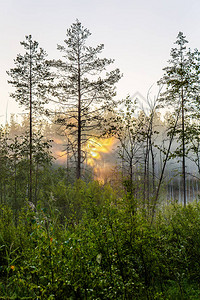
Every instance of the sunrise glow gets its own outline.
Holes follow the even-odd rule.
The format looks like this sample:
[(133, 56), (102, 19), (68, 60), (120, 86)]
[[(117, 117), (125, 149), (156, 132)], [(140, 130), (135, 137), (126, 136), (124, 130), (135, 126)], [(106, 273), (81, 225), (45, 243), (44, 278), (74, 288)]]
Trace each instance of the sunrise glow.
[(112, 137), (111, 138), (107, 138), (103, 139), (104, 138), (97, 139), (93, 138), (89, 139), (87, 145), (86, 145), (84, 150), (86, 151), (87, 155), (87, 165), (94, 166), (96, 161), (100, 159), (102, 159), (102, 154), (105, 153), (110, 153), (112, 150), (112, 148), (116, 140)]

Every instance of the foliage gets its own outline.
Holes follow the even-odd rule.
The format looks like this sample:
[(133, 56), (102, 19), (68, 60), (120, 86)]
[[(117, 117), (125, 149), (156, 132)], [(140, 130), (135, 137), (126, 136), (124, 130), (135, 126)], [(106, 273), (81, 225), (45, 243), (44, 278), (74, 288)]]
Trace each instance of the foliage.
[[(28, 195), (27, 193), (27, 189), (29, 181), (28, 173), (29, 167), (28, 155), (29, 151), (29, 141), (27, 132), (22, 136), (15, 136), (14, 138), (10, 138), (8, 133), (4, 133), (2, 132), (0, 148), (1, 176), (0, 174), (0, 202), (9, 204), (17, 211), (23, 204), (25, 199)], [(50, 147), (51, 149), (50, 141), (46, 140), (39, 132), (33, 135), (33, 164), (32, 168), (33, 172), (33, 190), (34, 194), (33, 196), (34, 202), (37, 202), (37, 199), (41, 191), (42, 183), (45, 179), (52, 162), (53, 158), (51, 154)]]
[(16, 89), (11, 95), (16, 101), (28, 108), (30, 107), (30, 96), (31, 98), (31, 104), (35, 112), (41, 113), (44, 104), (48, 102), (47, 94), (49, 82), (51, 82), (52, 78), (49, 67), (46, 62), (47, 55), (45, 51), (41, 48), (39, 48), (38, 42), (32, 40), (32, 36), (30, 35), (25, 37), (25, 41), (19, 43), (24, 47), (25, 52), (24, 55), (18, 54), (14, 61), (15, 67), (11, 69), (6, 73), (12, 78), (8, 82)]
[(199, 299), (200, 294), (199, 279), (200, 267), (199, 258), (200, 207), (199, 203), (194, 203), (184, 208), (179, 205), (166, 206), (157, 213), (155, 222), (152, 226), (144, 215), (131, 195), (124, 195), (123, 199), (118, 197), (109, 185), (103, 187), (97, 182), (91, 182), (87, 184), (78, 180), (75, 185), (66, 188), (66, 204), (69, 209), (67, 213), (57, 209), (58, 192), (50, 198), (47, 206), (38, 205), (34, 211), (28, 204), (21, 210), (17, 223), (14, 223), (12, 210), (3, 204), (0, 209), (0, 243), (1, 261), (0, 274), (1, 278), (0, 289), (0, 297), (10, 299), (71, 299)]

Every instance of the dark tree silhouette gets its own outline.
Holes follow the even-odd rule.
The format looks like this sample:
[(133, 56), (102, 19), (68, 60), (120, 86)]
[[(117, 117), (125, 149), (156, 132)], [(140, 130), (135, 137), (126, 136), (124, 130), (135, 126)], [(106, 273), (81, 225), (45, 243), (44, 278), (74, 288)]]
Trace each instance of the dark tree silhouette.
[(25, 51), (24, 55), (18, 54), (14, 61), (15, 67), (9, 70), (7, 73), (12, 79), (7, 82), (15, 87), (15, 92), (11, 94), (11, 97), (15, 99), (20, 105), (25, 106), (26, 109), (29, 109), (29, 126), (30, 130), (29, 135), (30, 139), (29, 148), (30, 168), (29, 169), (30, 173), (29, 178), (29, 200), (32, 201), (32, 140), (33, 136), (32, 127), (33, 113), (42, 111), (44, 104), (48, 102), (46, 95), (48, 91), (48, 83), (52, 78), (50, 73), (50, 69), (46, 62), (47, 53), (41, 48), (39, 48), (38, 42), (32, 40), (32, 36), (30, 35), (25, 37), (25, 41), (21, 42), (21, 44), (24, 48)]
[(100, 58), (99, 57), (105, 45), (101, 44), (94, 48), (86, 45), (87, 39), (91, 35), (88, 29), (84, 28), (78, 20), (67, 30), (65, 42), (65, 46), (58, 45), (58, 50), (63, 53), (63, 60), (51, 61), (49, 64), (57, 69), (56, 85), (54, 85), (53, 92), (54, 99), (65, 106), (65, 117), (58, 118), (58, 122), (64, 125), (67, 130), (68, 136), (68, 152), (74, 153), (75, 160), (77, 161), (76, 174), (77, 179), (81, 177), (81, 163), (83, 162), (85, 154), (83, 150), (83, 146), (94, 131), (100, 127), (105, 109), (109, 109), (110, 105), (113, 105), (113, 96), (115, 96), (115, 84), (122, 77), (118, 68), (110, 72), (104, 73), (107, 67), (114, 62), (112, 59)]

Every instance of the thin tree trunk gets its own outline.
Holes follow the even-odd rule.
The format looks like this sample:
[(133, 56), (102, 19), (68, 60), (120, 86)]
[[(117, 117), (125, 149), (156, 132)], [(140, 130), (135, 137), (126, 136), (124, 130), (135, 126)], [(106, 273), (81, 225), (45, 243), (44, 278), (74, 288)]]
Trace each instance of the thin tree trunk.
[(146, 150), (144, 164), (144, 182), (143, 191), (144, 205), (143, 207), (145, 208), (147, 204), (146, 201), (146, 200), (148, 197), (148, 172), (149, 156), (149, 151), (148, 138), (147, 136), (146, 145)]
[(147, 180), (147, 198), (148, 212), (149, 214), (150, 208), (150, 170), (149, 166), (150, 168), (149, 163), (150, 163), (149, 160), (149, 150), (150, 152), (149, 145), (149, 141), (148, 139), (148, 143), (147, 158), (147, 172), (146, 176)]
[(188, 200), (190, 203), (191, 199), (191, 177), (189, 174), (188, 183)]
[(4, 178), (4, 188), (3, 186), (4, 192), (4, 203), (6, 203), (6, 183)]
[(81, 90), (81, 85), (80, 80), (81, 82), (80, 73), (80, 58), (78, 58), (78, 150), (77, 167), (77, 179), (80, 179), (81, 177)]
[(131, 156), (130, 163), (130, 190), (132, 196), (133, 194), (133, 156)]
[(30, 67), (29, 90), (29, 102), (30, 100), (29, 106), (30, 112), (29, 110), (30, 116), (29, 115), (30, 127), (30, 139), (29, 148), (30, 146), (29, 152), (30, 150), (29, 165), (29, 199), (31, 203), (32, 201), (32, 58), (31, 47), (32, 49), (31, 40), (30, 42)]
[(39, 168), (39, 164), (37, 161), (37, 164), (35, 172), (35, 198), (34, 201), (36, 205), (37, 203), (37, 199), (38, 185), (38, 176)]
[(181, 182), (180, 173), (179, 176), (179, 202), (180, 204), (182, 200), (181, 197), (182, 199), (181, 194)]
[(185, 126), (184, 121), (185, 123), (184, 116), (184, 104), (183, 87), (181, 90), (181, 102), (182, 118), (182, 167), (183, 183), (183, 193), (184, 207), (186, 207), (186, 180), (185, 163)]
[(174, 200), (174, 180), (172, 180), (171, 185), (171, 196), (173, 202)]
[(0, 186), (1, 184), (1, 192), (0, 190), (1, 196), (1, 204), (3, 204), (3, 194), (2, 181), (1, 182)]
[(192, 178), (192, 193), (193, 197), (192, 199), (194, 202), (195, 198), (195, 191), (194, 182), (194, 178)]
[(66, 162), (67, 172), (67, 185), (69, 182), (69, 151), (68, 146), (69, 148), (69, 142), (67, 137), (67, 158)]
[(150, 149), (151, 153), (152, 165), (152, 176), (153, 190), (153, 197), (155, 194), (155, 160), (154, 156), (153, 149), (151, 141), (151, 138), (150, 141)]
[(174, 125), (171, 137), (170, 138), (170, 139), (167, 151), (163, 165), (163, 167), (161, 173), (161, 174), (158, 185), (155, 197), (152, 210), (152, 215), (151, 224), (152, 224), (154, 219), (156, 206), (158, 199), (161, 186), (163, 179), (164, 174), (166, 165), (167, 163), (171, 148), (171, 147), (173, 140), (174, 136), (178, 121), (180, 112), (180, 109), (177, 114), (177, 118)]
[(16, 177), (17, 173), (16, 158), (14, 158), (14, 185), (15, 183), (14, 192), (14, 197), (15, 205), (15, 209), (17, 209), (17, 178)]
[(124, 148), (122, 148), (122, 181), (124, 177), (125, 176), (124, 167)]

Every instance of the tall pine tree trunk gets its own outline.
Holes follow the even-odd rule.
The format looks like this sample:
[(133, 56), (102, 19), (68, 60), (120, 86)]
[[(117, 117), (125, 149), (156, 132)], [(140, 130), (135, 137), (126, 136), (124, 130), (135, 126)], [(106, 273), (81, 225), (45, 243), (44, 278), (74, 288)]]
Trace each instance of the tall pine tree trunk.
[(181, 101), (182, 117), (182, 167), (183, 183), (183, 195), (184, 205), (186, 208), (186, 180), (185, 163), (185, 128), (184, 124), (185, 120), (184, 115), (184, 102), (183, 89), (182, 87), (181, 94)]
[(31, 50), (32, 46), (31, 45), (31, 40), (30, 42), (30, 76), (29, 81), (30, 79), (29, 86), (30, 97), (29, 99), (30, 101), (29, 106), (30, 104), (29, 110), (30, 108), (29, 112), (30, 116), (29, 117), (30, 132), (29, 135), (30, 133), (29, 139), (30, 137), (29, 146), (30, 155), (29, 158), (29, 201), (32, 202), (32, 55)]
[(81, 89), (80, 67), (80, 59), (78, 56), (78, 150), (77, 167), (77, 179), (80, 179), (81, 177), (81, 93), (80, 89)]

